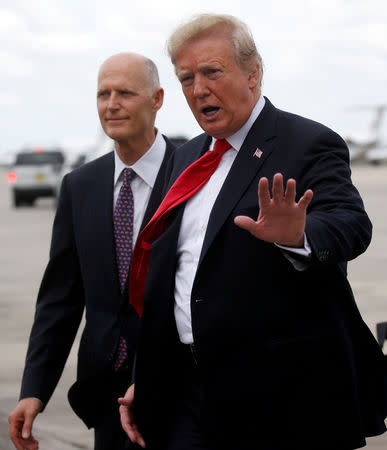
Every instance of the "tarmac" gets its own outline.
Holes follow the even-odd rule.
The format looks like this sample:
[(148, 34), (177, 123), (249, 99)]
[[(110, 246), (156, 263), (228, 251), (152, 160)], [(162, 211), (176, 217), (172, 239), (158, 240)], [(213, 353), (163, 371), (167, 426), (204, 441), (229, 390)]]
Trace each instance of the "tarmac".
[[(6, 180), (6, 170), (0, 168), (0, 361), (0, 450), (10, 450), (14, 448), (8, 437), (8, 426), (7, 417), (17, 403), (28, 338), (33, 319), (36, 297), (42, 275), (47, 262), (55, 205), (52, 199), (40, 199), (34, 207), (21, 207), (16, 209), (11, 206), (10, 190)], [(349, 276), (357, 303), (365, 321), (374, 333), (376, 322), (387, 321), (387, 166), (353, 165), (353, 180), (362, 195), (368, 213), (374, 225), (373, 241), (365, 254), (349, 264)], [(75, 365), (78, 342), (77, 338), (58, 386), (45, 411), (35, 420), (34, 435), (39, 441), (41, 450), (59, 450), (92, 449), (93, 435), (73, 413), (67, 401), (67, 391), (75, 379)], [(387, 432), (382, 436), (368, 439), (367, 450), (387, 450)], [(312, 442), (309, 450), (313, 450)]]

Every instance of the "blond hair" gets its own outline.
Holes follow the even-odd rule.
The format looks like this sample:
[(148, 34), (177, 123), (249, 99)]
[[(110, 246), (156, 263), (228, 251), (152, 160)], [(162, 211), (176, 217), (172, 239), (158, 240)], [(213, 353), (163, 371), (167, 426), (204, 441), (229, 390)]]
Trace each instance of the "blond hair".
[(173, 64), (175, 64), (178, 51), (183, 44), (189, 40), (193, 40), (201, 34), (209, 31), (215, 27), (230, 33), (231, 45), (235, 55), (236, 62), (241, 69), (245, 71), (251, 71), (258, 63), (260, 75), (260, 83), (262, 82), (263, 70), (263, 64), (261, 56), (257, 49), (251, 32), (245, 23), (235, 17), (230, 15), (212, 14), (202, 14), (192, 18), (192, 19), (178, 27), (172, 34), (167, 42), (167, 50)]

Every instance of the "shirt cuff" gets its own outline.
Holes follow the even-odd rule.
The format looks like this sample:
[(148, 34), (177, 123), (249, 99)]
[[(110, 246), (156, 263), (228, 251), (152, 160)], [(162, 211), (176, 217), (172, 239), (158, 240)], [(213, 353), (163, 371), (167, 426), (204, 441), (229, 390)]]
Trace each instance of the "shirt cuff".
[[(308, 261), (311, 257), (312, 253), (312, 250), (307, 238), (306, 234), (304, 232), (304, 246), (300, 248), (284, 246), (274, 243), (278, 247), (283, 250), (283, 254), (292, 264), (296, 270), (301, 271), (305, 270), (308, 266)], [(301, 255), (302, 259), (299, 258)]]

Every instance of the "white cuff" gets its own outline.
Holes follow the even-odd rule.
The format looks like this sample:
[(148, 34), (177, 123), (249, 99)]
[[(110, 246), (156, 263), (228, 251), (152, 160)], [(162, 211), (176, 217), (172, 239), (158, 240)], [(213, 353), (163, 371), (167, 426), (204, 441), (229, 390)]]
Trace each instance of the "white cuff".
[(306, 259), (310, 258), (312, 254), (312, 250), (309, 243), (305, 233), (304, 234), (304, 246), (300, 248), (290, 247), (284, 246), (274, 243), (278, 247), (283, 250), (285, 250), (283, 254), (292, 264), (296, 270), (301, 271), (305, 270), (308, 266), (308, 261), (299, 259), (292, 257), (291, 253), (304, 257)]

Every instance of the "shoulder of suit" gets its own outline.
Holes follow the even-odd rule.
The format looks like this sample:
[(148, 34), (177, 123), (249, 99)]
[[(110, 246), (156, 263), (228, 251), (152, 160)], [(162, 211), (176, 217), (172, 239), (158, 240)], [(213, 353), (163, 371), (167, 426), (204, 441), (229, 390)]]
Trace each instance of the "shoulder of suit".
[(209, 143), (212, 138), (205, 133), (199, 135), (188, 141), (175, 149), (174, 154), (174, 159), (186, 158), (190, 153), (194, 153), (198, 151), (198, 149), (202, 149), (208, 140)]
[(109, 175), (109, 171), (114, 170), (114, 152), (112, 151), (93, 160), (77, 168), (70, 172), (65, 176), (70, 183), (86, 182), (91, 179), (95, 179), (101, 176)]
[(75, 176), (80, 176), (87, 173), (92, 172), (99, 169), (103, 169), (112, 164), (114, 165), (114, 152), (112, 151), (84, 164), (71, 172), (70, 175)]
[(212, 139), (205, 133), (203, 133), (195, 137), (188, 141), (179, 148), (189, 147), (192, 146), (197, 148), (197, 145), (204, 145), (207, 139)]
[(166, 150), (169, 151), (173, 151), (176, 147), (177, 146), (170, 141), (170, 140), (166, 135), (162, 134), (162, 136), (164, 140), (166, 143)]
[(297, 114), (282, 110), (277, 109), (279, 121), (286, 124), (286, 123), (292, 126), (307, 128), (313, 130), (317, 132), (331, 132), (336, 133), (332, 129), (321, 123), (306, 117)]

